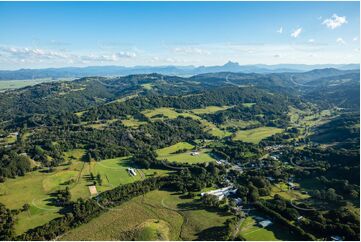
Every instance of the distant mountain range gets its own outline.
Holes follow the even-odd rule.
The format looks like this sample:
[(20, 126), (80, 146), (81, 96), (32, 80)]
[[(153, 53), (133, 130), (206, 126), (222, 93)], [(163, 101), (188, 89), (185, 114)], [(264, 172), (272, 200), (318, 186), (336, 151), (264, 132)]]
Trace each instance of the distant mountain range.
[(66, 78), (73, 77), (75, 78), (89, 76), (122, 76), (134, 74), (142, 74), (157, 73), (167, 75), (189, 76), (207, 73), (224, 72), (260, 73), (264, 74), (269, 73), (298, 72), (303, 72), (316, 69), (331, 68), (335, 68), (341, 70), (349, 70), (360, 69), (360, 64), (345, 64), (347, 65), (333, 64), (310, 65), (302, 64), (288, 64), (266, 65), (261, 64), (253, 65), (240, 65), (236, 62), (229, 62), (221, 66), (201, 66), (197, 67), (193, 66), (136, 66), (132, 67), (116, 66), (100, 66), (78, 67), (51, 68), (41, 69), (21, 69), (12, 71), (8, 70), (0, 70), (0, 80), (20, 80), (46, 78)]

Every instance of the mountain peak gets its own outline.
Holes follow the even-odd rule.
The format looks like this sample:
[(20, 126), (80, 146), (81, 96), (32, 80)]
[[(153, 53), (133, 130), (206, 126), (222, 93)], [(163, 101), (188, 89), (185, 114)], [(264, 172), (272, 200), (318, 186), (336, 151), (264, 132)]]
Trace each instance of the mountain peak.
[(228, 61), (227, 63), (222, 66), (224, 67), (239, 67), (239, 63), (237, 62)]

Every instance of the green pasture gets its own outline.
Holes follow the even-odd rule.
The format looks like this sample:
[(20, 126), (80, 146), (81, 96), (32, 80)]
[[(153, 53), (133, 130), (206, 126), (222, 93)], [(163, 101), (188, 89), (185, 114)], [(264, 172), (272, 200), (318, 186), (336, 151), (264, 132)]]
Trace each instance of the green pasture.
[(236, 140), (240, 140), (244, 142), (254, 143), (256, 144), (260, 142), (261, 140), (273, 135), (277, 133), (281, 133), (283, 130), (283, 129), (272, 127), (261, 127), (253, 129), (237, 131), (233, 139)]
[(246, 128), (253, 125), (256, 125), (261, 124), (258, 121), (254, 120), (249, 121), (239, 120), (228, 120), (222, 124), (221, 125), (220, 127), (225, 129), (228, 128)]
[(200, 121), (202, 126), (205, 131), (213, 135), (213, 136), (220, 137), (220, 138), (225, 137), (231, 135), (229, 132), (221, 130), (214, 124), (194, 114), (190, 111), (178, 112), (174, 109), (173, 108), (169, 108), (161, 107), (163, 108), (159, 108), (150, 110), (146, 110), (142, 112), (143, 114), (152, 120), (161, 120), (165, 118), (170, 119), (174, 119), (180, 116), (193, 118), (192, 119)]
[(288, 231), (288, 228), (274, 223), (264, 228), (262, 226), (258, 225), (256, 221), (253, 217), (249, 216), (241, 223), (239, 230), (239, 234), (248, 241), (265, 241), (288, 240), (297, 240), (297, 238), (292, 234)]
[(243, 103), (241, 104), (245, 107), (249, 107), (248, 108), (253, 106), (257, 103)]
[(170, 192), (157, 190), (135, 198), (95, 218), (88, 223), (82, 225), (63, 236), (59, 240), (193, 240), (206, 239), (207, 231), (218, 226), (223, 226), (224, 223), (230, 216), (226, 214), (212, 212), (202, 209), (197, 199), (184, 199), (181, 195)]
[(231, 106), (208, 106), (204, 108), (192, 109), (190, 110), (191, 112), (197, 115), (204, 114), (208, 114), (213, 113), (224, 110), (231, 108)]
[(148, 123), (144, 121), (140, 121), (131, 116), (128, 116), (127, 119), (122, 119), (121, 121), (124, 126), (133, 128), (137, 128), (141, 125)]
[[(95, 175), (100, 174), (103, 182), (101, 186), (98, 184), (96, 185), (98, 192), (100, 192), (111, 189), (122, 184), (130, 183), (139, 180), (152, 176), (158, 176), (167, 175), (169, 171), (165, 170), (149, 169), (140, 169), (129, 162), (129, 157), (123, 157), (119, 158), (87, 163), (81, 161), (85, 151), (84, 149), (76, 149), (63, 153), (66, 161), (64, 165), (56, 167), (54, 171), (50, 172), (46, 169), (39, 170), (28, 173), (24, 176), (13, 179), (7, 179), (4, 183), (0, 183), (0, 202), (10, 209), (20, 209), (25, 203), (30, 205), (29, 211), (21, 212), (17, 217), (17, 221), (15, 225), (15, 231), (18, 235), (30, 229), (41, 225), (57, 217), (61, 216), (58, 212), (60, 208), (51, 203), (52, 193), (60, 189), (64, 189), (69, 186), (73, 201), (79, 198), (87, 198), (91, 195), (87, 186), (92, 184), (90, 177), (91, 172)], [(130, 176), (126, 170), (127, 167), (132, 167), (137, 168), (137, 176)]]
[(23, 87), (30, 86), (42, 83), (43, 82), (49, 82), (53, 81), (53, 80), (49, 78), (45, 78), (43, 79), (25, 80), (0, 80), (0, 90), (13, 89), (21, 88)]
[[(200, 153), (197, 155), (191, 155), (192, 151), (191, 150), (194, 146), (188, 143), (184, 142), (180, 142), (172, 146), (161, 149), (159, 149), (156, 151), (158, 155), (157, 159), (162, 160), (168, 160), (169, 162), (186, 163), (192, 164), (197, 163), (203, 163), (215, 161), (215, 160), (211, 155), (211, 153), (209, 149), (202, 149), (198, 151)], [(188, 149), (188, 151), (180, 153), (174, 153), (177, 151), (182, 149)]]
[(158, 156), (167, 156), (173, 153), (174, 153), (179, 150), (185, 149), (190, 150), (194, 148), (195, 147), (191, 144), (187, 142), (180, 142), (176, 144), (171, 146), (160, 149), (157, 150), (157, 151)]
[(140, 85), (146, 90), (151, 90), (152, 89), (154, 85), (150, 83), (148, 83)]

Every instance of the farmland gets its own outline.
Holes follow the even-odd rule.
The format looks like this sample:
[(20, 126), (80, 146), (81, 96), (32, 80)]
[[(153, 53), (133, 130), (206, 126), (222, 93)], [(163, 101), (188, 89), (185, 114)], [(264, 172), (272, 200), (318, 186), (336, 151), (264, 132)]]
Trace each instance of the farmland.
[(258, 125), (260, 124), (259, 122), (254, 120), (250, 121), (236, 120), (227, 120), (227, 121), (223, 123), (220, 127), (223, 128), (248, 128), (246, 127), (254, 125)]
[(36, 85), (41, 83), (59, 81), (69, 81), (75, 79), (73, 78), (38, 78), (38, 79), (18, 80), (0, 80), (0, 92), (9, 89), (16, 89), (25, 87), (30, 86)]
[(87, 186), (91, 184), (89, 178), (91, 173), (100, 175), (103, 181), (101, 185), (97, 185), (98, 192), (106, 191), (122, 184), (125, 184), (144, 179), (151, 176), (158, 175), (156, 176), (167, 175), (168, 171), (164, 170), (150, 169), (146, 170), (138, 169), (137, 176), (130, 176), (126, 169), (128, 167), (136, 167), (129, 163), (129, 157), (124, 157), (106, 160), (98, 162), (85, 163), (81, 161), (85, 151), (81, 149), (77, 149), (65, 153), (65, 156), (71, 163), (58, 167), (54, 172), (49, 172), (45, 169), (38, 171), (31, 172), (22, 177), (15, 179), (9, 179), (4, 183), (0, 183), (0, 202), (12, 209), (20, 209), (25, 203), (30, 205), (29, 211), (21, 212), (18, 216), (18, 221), (15, 227), (17, 233), (21, 233), (31, 228), (41, 225), (54, 218), (61, 216), (58, 212), (61, 208), (49, 202), (52, 198), (52, 193), (69, 185), (73, 202), (78, 198), (86, 198), (90, 196), (89, 190)]
[(225, 110), (231, 107), (229, 106), (206, 106), (208, 107), (197, 109), (195, 109), (189, 110), (193, 113), (197, 115), (202, 114), (214, 113), (218, 111)]
[(273, 135), (274, 134), (282, 132), (283, 130), (279, 128), (269, 127), (261, 127), (257, 128), (248, 130), (237, 131), (234, 138), (232, 139), (236, 140), (240, 140), (246, 142), (254, 143), (256, 144), (260, 142), (263, 139)]
[[(225, 131), (224, 131), (220, 129), (214, 124), (194, 114), (192, 110), (187, 110), (179, 111), (172, 108), (159, 108), (151, 110), (146, 110), (142, 112), (144, 115), (152, 120), (162, 120), (166, 118), (170, 119), (174, 119), (180, 116), (187, 117), (193, 118), (192, 119), (200, 121), (205, 131), (215, 136), (220, 138), (228, 136), (232, 133)], [(201, 112), (201, 113), (217, 111), (225, 109), (227, 109), (227, 107), (209, 107), (211, 108), (197, 109), (196, 113), (197, 112)]]
[[(212, 156), (209, 149), (203, 149), (199, 150), (197, 154), (192, 154), (191, 150), (195, 147), (194, 146), (190, 144), (185, 142), (181, 142), (176, 144), (172, 146), (157, 150), (158, 158), (160, 160), (167, 160), (170, 162), (185, 163), (194, 164), (199, 163), (203, 163), (215, 161), (215, 160)], [(183, 150), (188, 150), (183, 152), (179, 153), (176, 151)]]
[(44, 82), (48, 82), (53, 80), (49, 79), (35, 79), (33, 80), (1, 80), (0, 83), (0, 92), (1, 90), (12, 89), (20, 88), (24, 87), (38, 84)]
[(131, 128), (138, 128), (140, 125), (145, 124), (147, 123), (143, 121), (140, 121), (131, 116), (127, 116), (129, 117), (126, 119), (122, 119), (121, 121), (123, 125)]
[[(202, 239), (200, 232), (223, 224), (230, 215), (213, 213), (198, 207), (198, 203), (197, 199), (189, 199), (181, 198), (181, 196), (167, 191), (153, 191), (143, 196), (137, 197), (105, 213), (88, 223), (73, 230), (61, 238), (61, 240), (98, 240), (102, 239), (111, 240), (159, 240), (163, 239), (176, 240), (187, 240)], [(188, 206), (192, 204), (195, 209), (181, 209), (184, 205)]]
[[(252, 216), (248, 216), (241, 224), (240, 226), (240, 230), (239, 234), (248, 241), (265, 241), (288, 240), (293, 240), (295, 239), (294, 235), (293, 235), (286, 230), (288, 229), (279, 225), (272, 224), (265, 228), (257, 224), (256, 220)], [(254, 216), (257, 217), (259, 216)]]

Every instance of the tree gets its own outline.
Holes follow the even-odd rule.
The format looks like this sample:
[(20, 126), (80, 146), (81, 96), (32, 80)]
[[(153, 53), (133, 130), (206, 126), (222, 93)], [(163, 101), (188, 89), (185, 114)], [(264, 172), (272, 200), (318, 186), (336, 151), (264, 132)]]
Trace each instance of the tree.
[(27, 203), (25, 203), (22, 208), (23, 211), (28, 211), (30, 209), (30, 205)]
[(103, 181), (100, 174), (98, 173), (96, 177), (96, 179), (99, 185), (102, 186), (102, 181)]
[(13, 228), (15, 220), (12, 216), (12, 214), (10, 210), (6, 208), (3, 204), (0, 203), (0, 239), (1, 241), (8, 240), (15, 240), (13, 239), (14, 233), (14, 228)]
[(220, 204), (220, 202), (217, 196), (209, 194), (204, 194), (202, 197), (202, 202), (205, 206), (210, 207), (216, 207), (218, 208)]

